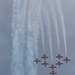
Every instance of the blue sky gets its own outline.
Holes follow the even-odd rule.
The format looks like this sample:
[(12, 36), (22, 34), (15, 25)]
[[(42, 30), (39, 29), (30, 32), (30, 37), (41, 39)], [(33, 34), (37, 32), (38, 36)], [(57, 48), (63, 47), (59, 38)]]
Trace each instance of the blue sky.
[[(11, 39), (11, 24), (12, 20), (11, 22), (12, 14), (12, 0), (0, 0), (0, 75), (11, 75), (10, 64), (11, 66), (11, 47), (12, 49), (11, 42), (12, 44)], [(64, 17), (65, 24), (66, 28), (67, 41), (68, 51), (68, 56), (70, 57), (72, 61), (68, 64), (64, 64), (64, 65), (63, 67), (56, 70), (56, 71), (60, 71), (58, 75), (60, 74), (63, 75), (74, 75), (75, 73), (75, 62), (74, 64), (75, 60), (75, 0), (61, 0), (62, 9)], [(39, 70), (38, 75), (44, 74), (42, 75), (49, 74), (46, 72), (49, 72), (49, 70), (45, 69), (44, 68), (39, 66), (40, 69)], [(41, 48), (40, 46), (39, 50)], [(64, 53), (63, 54), (64, 56)]]

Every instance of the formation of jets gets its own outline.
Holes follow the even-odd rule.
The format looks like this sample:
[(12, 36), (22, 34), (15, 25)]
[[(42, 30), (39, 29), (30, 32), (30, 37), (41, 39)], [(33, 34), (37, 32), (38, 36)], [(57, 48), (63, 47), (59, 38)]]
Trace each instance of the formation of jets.
[[(58, 67), (56, 66), (55, 65), (58, 65), (59, 67), (64, 64), (60, 61), (61, 58), (62, 59), (64, 57), (59, 54), (55, 57), (58, 58), (60, 60), (58, 61), (54, 66), (53, 63), (49, 68), (53, 69), (51, 70), (53, 71), (49, 74), (53, 75), (58, 74), (53, 70)], [(40, 58), (43, 58), (45, 61), (40, 65), (44, 65), (45, 67), (49, 65), (50, 64), (46, 62), (46, 59), (49, 58), (48, 56), (44, 55)], [(71, 61), (70, 59), (66, 57), (63, 61), (66, 61), (67, 64), (70, 60)], [(36, 64), (39, 64), (37, 63), (42, 62), (38, 59), (37, 59), (32, 62), (36, 62)]]

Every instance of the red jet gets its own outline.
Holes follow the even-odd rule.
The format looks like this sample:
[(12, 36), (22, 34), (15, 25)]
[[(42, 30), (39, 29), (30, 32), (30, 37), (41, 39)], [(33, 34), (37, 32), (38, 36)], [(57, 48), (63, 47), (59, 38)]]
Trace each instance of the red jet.
[(39, 64), (37, 63), (41, 61), (37, 59), (32, 62), (37, 62), (35, 63)]
[(64, 57), (63, 56), (62, 57), (59, 53), (58, 56), (55, 57), (59, 59)]
[(52, 65), (48, 68), (52, 68), (53, 71), (55, 67), (56, 69), (56, 66)]
[(46, 65), (49, 65), (49, 62), (48, 64), (45, 60), (44, 63), (41, 64), (44, 65), (46, 68)]
[(55, 73), (53, 70), (50, 74), (55, 75), (53, 74), (58, 74), (56, 73)]
[(44, 56), (40, 58), (44, 58), (45, 61), (47, 57), (48, 59), (49, 57), (45, 55), (44, 55), (42, 55)]
[(55, 64), (60, 66), (61, 65), (63, 65), (63, 62), (62, 64), (59, 60), (58, 63)]
[(66, 58), (62, 61), (66, 61), (68, 64), (68, 61), (72, 61), (70, 59)]

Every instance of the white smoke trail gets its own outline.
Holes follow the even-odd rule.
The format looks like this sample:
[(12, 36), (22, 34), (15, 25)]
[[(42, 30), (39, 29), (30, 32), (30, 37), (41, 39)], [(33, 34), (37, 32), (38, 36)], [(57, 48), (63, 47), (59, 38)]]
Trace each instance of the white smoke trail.
[(49, 12), (52, 14), (53, 22), (55, 26), (56, 37), (57, 39), (58, 50), (60, 51), (60, 47), (59, 38), (58, 28), (57, 21), (56, 14), (54, 6), (53, 0), (47, 0), (49, 4), (50, 7), (49, 7), (51, 11)]
[(52, 40), (51, 33), (51, 29), (50, 25), (46, 25), (49, 26), (47, 28), (49, 29), (47, 29), (49, 42), (50, 47), (51, 57), (52, 63), (53, 61), (53, 56), (52, 45)]
[(53, 63), (53, 56), (52, 45), (52, 41), (51, 32), (50, 19), (48, 7), (47, 6), (45, 1), (44, 4), (42, 7), (43, 7), (42, 10), (42, 17), (44, 18), (42, 18), (45, 25), (46, 25), (47, 29), (48, 36), (50, 49), (51, 59)]
[[(47, 29), (47, 33), (48, 33), (49, 45), (50, 46), (51, 59), (53, 63), (53, 51), (52, 51), (52, 35), (51, 35), (51, 27), (49, 22), (50, 22), (50, 20), (48, 20), (48, 22), (47, 22), (48, 24), (47, 24), (47, 27), (48, 29)], [(48, 18), (49, 19), (49, 18)]]
[(22, 19), (24, 19), (23, 8), (22, 10), (23, 6), (22, 0), (18, 0), (17, 2), (17, 0), (13, 0), (13, 9), (12, 22), (12, 27), (11, 25), (12, 29), (12, 48), (13, 46), (12, 51), (13, 49), (12, 54), (12, 66), (11, 64), (12, 75), (24, 75), (24, 69), (23, 62), (24, 58), (23, 57), (24, 53), (24, 49), (26, 48), (24, 48), (25, 42), (26, 40), (24, 34), (25, 36), (25, 32), (26, 28), (25, 30), (24, 20)]
[[(41, 24), (40, 27), (41, 33), (42, 41), (44, 53), (45, 53), (45, 42), (44, 31), (44, 22), (43, 18), (42, 11), (41, 12), (41, 16), (42, 14), (41, 18), (40, 22), (41, 20)], [(43, 5), (43, 1), (44, 0), (42, 0), (42, 4), (41, 5)], [(42, 7), (44, 6), (41, 6), (41, 10), (42, 10)]]
[(60, 23), (62, 27), (63, 33), (64, 44), (66, 56), (67, 56), (67, 52), (66, 39), (66, 35), (65, 28), (64, 19), (62, 13), (60, 2), (59, 0), (54, 0), (55, 6), (58, 16), (60, 19)]
[[(32, 24), (33, 35), (34, 34), (34, 42), (35, 44), (34, 45), (35, 45), (35, 50), (36, 50), (36, 57), (38, 57), (37, 53), (38, 54), (39, 25), (40, 25), (40, 16), (42, 16), (40, 15), (40, 8), (41, 8), (41, 0), (38, 0), (38, 1), (37, 0), (35, 6), (33, 7), (33, 9), (31, 8), (31, 2), (30, 2), (30, 9), (31, 11), (30, 12), (32, 12), (31, 15), (32, 15), (31, 24)], [(37, 11), (39, 11), (37, 12)], [(35, 8), (36, 7), (36, 8)], [(32, 10), (31, 9), (32, 9)], [(34, 11), (34, 12), (33, 12)]]
[(38, 52), (38, 40), (36, 30), (37, 30), (35, 25), (33, 23), (33, 28), (34, 40), (34, 45), (36, 52), (36, 57), (38, 57), (38, 54), (37, 56)]
[(34, 44), (34, 40), (32, 28), (31, 24), (29, 24), (28, 27), (28, 31), (27, 44), (27, 53), (26, 51), (27, 55), (26, 65), (26, 69), (27, 75), (37, 75), (37, 65), (34, 63), (33, 62), (34, 58), (35, 60), (34, 54), (35, 56)]
[(41, 33), (42, 41), (44, 53), (45, 53), (45, 45), (44, 34), (44, 29), (43, 24), (40, 25)]
[(32, 10), (31, 12), (32, 8), (32, 4), (31, 6), (32, 2), (29, 0), (29, 3), (28, 8), (29, 6), (28, 10), (27, 14), (28, 14), (27, 27), (28, 31), (27, 40), (27, 52), (26, 50), (27, 55), (26, 66), (26, 74), (29, 75), (37, 75), (37, 65), (34, 64), (36, 63), (33, 63), (34, 58), (35, 59), (34, 55), (36, 54), (34, 48), (34, 40), (32, 26), (32, 14), (31, 16)]
[[(33, 64), (33, 60), (35, 60), (35, 59), (34, 55), (38, 56), (38, 46), (37, 46), (39, 35), (39, 26), (40, 22), (39, 24), (40, 20), (40, 10), (41, 4), (41, 0), (32, 0), (28, 3), (30, 3), (29, 7), (28, 16), (28, 20), (27, 24), (28, 26), (28, 30), (27, 43), (27, 59), (26, 63), (27, 61), (26, 65), (27, 71), (27, 75), (37, 75), (37, 66), (34, 62)], [(34, 48), (34, 44), (35, 42), (35, 46)], [(36, 48), (36, 53), (35, 51)]]

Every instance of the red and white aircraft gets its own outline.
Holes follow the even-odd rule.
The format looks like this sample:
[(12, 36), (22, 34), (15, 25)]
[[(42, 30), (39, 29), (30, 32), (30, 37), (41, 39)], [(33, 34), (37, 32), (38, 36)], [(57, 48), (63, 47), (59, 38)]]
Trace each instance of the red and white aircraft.
[(49, 62), (48, 64), (45, 60), (44, 63), (41, 64), (44, 65), (46, 68), (46, 65), (49, 65)]
[(37, 59), (32, 62), (36, 62), (38, 65), (38, 62), (42, 62), (41, 61)]
[(61, 65), (63, 65), (63, 62), (62, 64), (59, 60), (58, 63), (55, 64), (60, 66)]
[(42, 55), (44, 56), (40, 58), (44, 58), (45, 61), (47, 57), (48, 59), (49, 57), (45, 55), (44, 55)]
[(58, 56), (55, 57), (59, 59), (63, 58), (63, 55), (62, 57), (59, 53)]
[(54, 75), (57, 74), (57, 72), (56, 74), (53, 70), (50, 74)]
[(55, 70), (53, 69), (57, 67), (52, 64), (49, 68), (52, 68), (52, 70)]
[(62, 61), (66, 61), (67, 64), (70, 60), (71, 61), (70, 59), (66, 58)]

